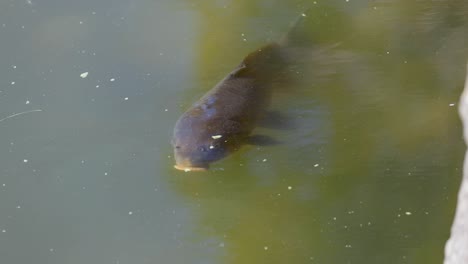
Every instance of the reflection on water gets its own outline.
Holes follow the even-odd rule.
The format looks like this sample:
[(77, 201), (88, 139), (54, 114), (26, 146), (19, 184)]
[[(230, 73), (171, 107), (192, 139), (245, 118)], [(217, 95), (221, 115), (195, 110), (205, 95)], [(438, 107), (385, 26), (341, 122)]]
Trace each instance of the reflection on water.
[[(272, 1), (206, 1), (202, 3), (140, 0), (131, 3), (59, 2), (0, 2), (1, 71), (0, 120), (16, 113), (38, 109), (43, 111), (20, 115), (0, 121), (1, 138), (0, 199), (0, 256), (7, 263), (401, 263), (441, 263), (444, 243), (448, 236), (460, 177), (463, 146), (456, 105), (463, 83), (468, 47), (468, 5), (462, 1), (442, 2), (374, 1), (367, 4), (333, 0), (324, 5), (319, 3)], [(291, 69), (291, 81), (287, 88), (280, 87), (271, 108), (291, 118), (296, 127), (288, 130), (261, 129), (257, 132), (277, 138), (283, 144), (267, 147), (247, 146), (230, 157), (214, 165), (214, 170), (204, 173), (186, 173), (173, 170), (173, 158), (169, 142), (173, 124), (181, 112), (237, 65), (248, 52), (282, 36), (292, 21), (310, 5), (302, 36), (315, 45), (297, 50), (301, 57)]]

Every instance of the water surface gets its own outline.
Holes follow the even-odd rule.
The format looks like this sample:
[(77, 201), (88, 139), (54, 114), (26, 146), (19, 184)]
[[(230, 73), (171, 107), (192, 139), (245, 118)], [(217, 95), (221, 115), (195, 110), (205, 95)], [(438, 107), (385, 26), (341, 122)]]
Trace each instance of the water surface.
[[(6, 1), (0, 2), (0, 84), (0, 121), (0, 161), (0, 257), (2, 263), (74, 264), (89, 263), (441, 263), (452, 220), (460, 177), (464, 146), (456, 108), (463, 84), (468, 47), (468, 5), (462, 1), (327, 1), (327, 5), (319, 1), (174, 1)], [(291, 82), (278, 91), (272, 108), (290, 117), (296, 127), (288, 130), (257, 130), (284, 143), (268, 147), (247, 147), (218, 163), (208, 173), (186, 173), (174, 170), (170, 139), (173, 125), (181, 113), (238, 64), (247, 53), (283, 35), (291, 22), (310, 6), (302, 32), (306, 45), (291, 72)], [(12, 115), (32, 110), (36, 111), (7, 118)]]

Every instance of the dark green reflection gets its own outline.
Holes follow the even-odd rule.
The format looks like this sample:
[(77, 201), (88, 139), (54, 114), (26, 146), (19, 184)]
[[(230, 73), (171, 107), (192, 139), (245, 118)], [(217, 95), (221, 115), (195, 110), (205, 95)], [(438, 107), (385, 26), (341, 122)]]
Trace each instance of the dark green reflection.
[(286, 91), (280, 91), (274, 108), (289, 114), (298, 125), (295, 130), (269, 132), (285, 142), (281, 145), (261, 148), (248, 147), (217, 165), (219, 170), (201, 174), (182, 174), (172, 179), (174, 185), (197, 210), (200, 239), (214, 239), (213, 247), (224, 253), (222, 263), (441, 263), (444, 245), (448, 235), (460, 177), (463, 145), (455, 104), (462, 87), (467, 52), (468, 26), (466, 17), (468, 5), (462, 1), (442, 2), (379, 1), (366, 4), (338, 1), (324, 5), (301, 2), (275, 3), (266, 7), (263, 1), (231, 1), (225, 9), (222, 3), (209, 1), (196, 5), (201, 23), (196, 71), (199, 77), (191, 95), (187, 96), (187, 104), (212, 86), (250, 51), (280, 35), (286, 24), (307, 6), (311, 6), (309, 23), (304, 27), (304, 38), (314, 42), (313, 46), (299, 50), (304, 54), (294, 69), (295, 77)]

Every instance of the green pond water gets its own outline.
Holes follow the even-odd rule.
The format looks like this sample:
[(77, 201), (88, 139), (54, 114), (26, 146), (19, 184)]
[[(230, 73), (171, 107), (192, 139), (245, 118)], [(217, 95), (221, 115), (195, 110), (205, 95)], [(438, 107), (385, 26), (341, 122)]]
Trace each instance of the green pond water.
[[(410, 1), (398, 0), (356, 1), (262, 1), (258, 0), (220, 1), (146, 0), (124, 1), (23, 1), (1, 0), (0, 8), (0, 264), (70, 264), (207, 263), (407, 263), (416, 264), (441, 263), (455, 208), (465, 146), (457, 111), (459, 95), (463, 87), (468, 50), (468, 3), (464, 1)], [(300, 29), (303, 46), (296, 50), (297, 60), (289, 70), (288, 81), (278, 87), (271, 109), (283, 114), (294, 124), (293, 128), (280, 130), (258, 129), (255, 133), (271, 136), (282, 143), (272, 146), (248, 146), (212, 166), (211, 171), (199, 173), (175, 171), (170, 141), (173, 126), (180, 114), (236, 66), (246, 54), (281, 37), (304, 11), (305, 19)]]

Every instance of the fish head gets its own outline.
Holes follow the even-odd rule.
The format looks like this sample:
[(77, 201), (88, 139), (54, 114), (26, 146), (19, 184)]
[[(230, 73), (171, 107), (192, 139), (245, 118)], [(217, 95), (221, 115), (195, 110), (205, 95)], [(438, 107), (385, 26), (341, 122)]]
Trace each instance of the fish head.
[(229, 152), (227, 141), (222, 135), (212, 135), (203, 131), (194, 131), (194, 133), (175, 133), (172, 142), (176, 164), (174, 167), (179, 170), (190, 171), (203, 171), (208, 170), (210, 164), (227, 156)]

